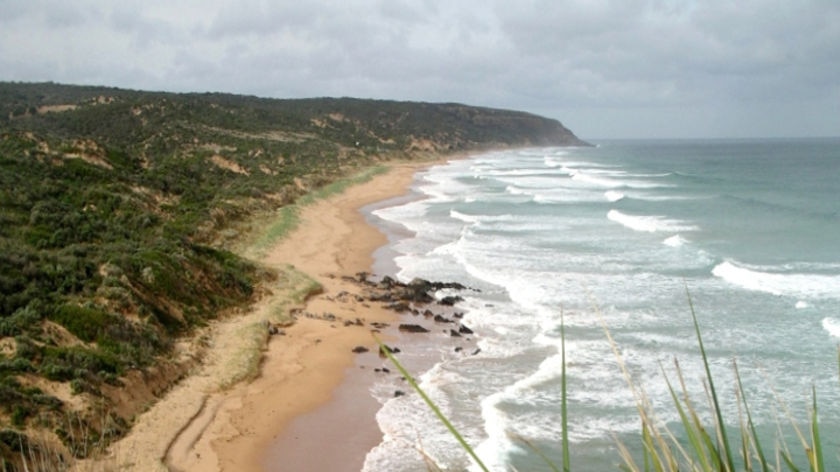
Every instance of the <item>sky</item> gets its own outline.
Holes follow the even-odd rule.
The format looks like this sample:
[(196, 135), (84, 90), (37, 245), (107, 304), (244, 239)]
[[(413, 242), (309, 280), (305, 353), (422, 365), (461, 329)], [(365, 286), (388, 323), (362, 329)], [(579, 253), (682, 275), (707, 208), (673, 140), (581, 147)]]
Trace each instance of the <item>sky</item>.
[(280, 98), (338, 96), (435, 102), (453, 102), (526, 111), (558, 119), (583, 139), (616, 138), (779, 137), (840, 136), (840, 0), (507, 0), (119, 0), (0, 0), (0, 81), (43, 81), (177, 92), (224, 92)]

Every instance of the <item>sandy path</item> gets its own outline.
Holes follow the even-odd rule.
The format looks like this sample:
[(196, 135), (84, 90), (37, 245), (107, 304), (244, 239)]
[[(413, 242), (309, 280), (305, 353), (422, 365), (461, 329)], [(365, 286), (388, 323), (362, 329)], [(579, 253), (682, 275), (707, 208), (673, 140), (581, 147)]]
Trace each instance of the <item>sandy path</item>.
[[(223, 387), (236, 381), (249, 361), (249, 345), (277, 305), (277, 297), (285, 297), (295, 284), (290, 280), (278, 280), (274, 296), (261, 300), (249, 313), (216, 323), (206, 335), (210, 354), (200, 368), (139, 417), (130, 434), (112, 447), (112, 456), (90, 467), (125, 470), (250, 471), (263, 470), (260, 463), (269, 444), (293, 419), (326, 403), (354, 361), (353, 348), (360, 345), (373, 346), (369, 322), (393, 322), (396, 318), (393, 312), (358, 302), (352, 296), (360, 287), (341, 278), (371, 268), (373, 251), (386, 242), (384, 235), (366, 223), (359, 209), (366, 205), (406, 193), (416, 172), (430, 163), (392, 164), (390, 171), (304, 208), (298, 228), (268, 251), (263, 262), (268, 266), (283, 267), (289, 264), (313, 278), (324, 287), (324, 293), (309, 300), (303, 309), (316, 317), (302, 317), (282, 335), (272, 336), (264, 355), (259, 377), (248, 383), (240, 382), (229, 388)], [(364, 326), (345, 326), (343, 320), (365, 320)], [(324, 319), (325, 314), (335, 315), (336, 321)], [(351, 296), (339, 296), (345, 291)]]

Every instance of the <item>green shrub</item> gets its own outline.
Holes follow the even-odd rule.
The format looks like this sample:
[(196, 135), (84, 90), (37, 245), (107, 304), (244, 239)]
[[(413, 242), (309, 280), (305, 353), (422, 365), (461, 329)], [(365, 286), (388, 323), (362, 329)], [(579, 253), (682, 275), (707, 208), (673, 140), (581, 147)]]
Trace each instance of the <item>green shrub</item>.
[(91, 307), (87, 307), (71, 304), (66, 304), (59, 307), (50, 317), (54, 321), (63, 326), (80, 339), (86, 342), (91, 342), (95, 341), (108, 325), (114, 322), (116, 317), (105, 312), (100, 309)]
[(5, 318), (0, 318), (0, 337), (6, 336), (11, 337), (26, 333), (38, 328), (41, 320), (40, 314), (30, 305), (15, 311), (12, 315)]

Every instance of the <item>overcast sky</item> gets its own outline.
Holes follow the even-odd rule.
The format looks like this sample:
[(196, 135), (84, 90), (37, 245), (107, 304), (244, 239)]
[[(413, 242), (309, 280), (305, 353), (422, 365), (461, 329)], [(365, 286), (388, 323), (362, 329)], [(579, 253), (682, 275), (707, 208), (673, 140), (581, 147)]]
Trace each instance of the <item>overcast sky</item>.
[(767, 137), (840, 135), (840, 0), (649, 0), (548, 0), (544, 1), (438, 0), (235, 0), (0, 0), (0, 80), (55, 82), (183, 92), (219, 91), (281, 98), (333, 96), (455, 102), (528, 111), (559, 119), (582, 138)]

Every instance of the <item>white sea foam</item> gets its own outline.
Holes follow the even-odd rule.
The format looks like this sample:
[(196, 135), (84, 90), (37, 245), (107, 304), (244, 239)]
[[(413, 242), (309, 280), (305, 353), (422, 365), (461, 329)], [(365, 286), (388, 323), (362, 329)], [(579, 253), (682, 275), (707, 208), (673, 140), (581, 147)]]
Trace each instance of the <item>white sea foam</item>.
[(599, 187), (610, 188), (618, 188), (624, 186), (624, 182), (602, 177), (598, 177), (578, 171), (572, 171), (571, 178), (575, 181)]
[(678, 234), (667, 238), (663, 240), (663, 244), (672, 247), (680, 247), (686, 244), (688, 242)]
[(521, 188), (514, 185), (508, 185), (505, 189), (505, 191), (511, 195), (532, 195), (531, 193), (526, 190)]
[(797, 309), (804, 309), (810, 307), (810, 304), (805, 301), (801, 300), (800, 300), (796, 302), (795, 307)]
[(452, 209), (450, 211), (450, 217), (464, 222), (471, 223), (494, 222), (501, 222), (512, 221), (516, 218), (512, 215), (476, 215), (468, 214)]
[(597, 193), (577, 190), (573, 189), (556, 188), (550, 190), (548, 189), (540, 191), (536, 191), (533, 197), (533, 202), (542, 204), (563, 203), (576, 203), (599, 202), (603, 202), (603, 196)]
[(723, 279), (732, 284), (748, 290), (759, 291), (776, 295), (795, 296), (805, 298), (840, 298), (840, 277), (828, 275), (774, 272), (774, 268), (754, 268), (728, 261), (724, 261), (713, 268), (712, 274)]
[(561, 372), (562, 358), (558, 353), (544, 359), (535, 372), (515, 381), (501, 390), (485, 398), (481, 403), (481, 414), (487, 439), (477, 446), (476, 451), (482, 459), (488, 461), (492, 470), (504, 470), (508, 455), (519, 448), (511, 441), (510, 434), (514, 426), (514, 420), (500, 408), (501, 403), (514, 402), (518, 403), (527, 402), (528, 397), (533, 394), (534, 388), (541, 384), (558, 378)]
[(453, 209), (450, 212), (450, 217), (469, 223), (478, 223), (482, 221), (481, 216), (472, 215), (468, 215), (457, 211)]
[(673, 186), (668, 184), (630, 178), (626, 173), (613, 171), (601, 171), (589, 169), (584, 172), (579, 170), (570, 170), (571, 179), (577, 182), (588, 185), (601, 188), (623, 188), (644, 189), (667, 188)]
[(828, 317), (822, 318), (822, 327), (832, 336), (836, 338), (840, 338), (840, 320), (834, 318)]
[(559, 167), (563, 165), (562, 162), (561, 162), (556, 159), (552, 157), (545, 157), (544, 160), (544, 164), (548, 167), (552, 168)]
[(621, 200), (625, 198), (625, 194), (621, 192), (610, 190), (604, 193), (605, 198), (610, 202), (615, 202)]
[(635, 231), (644, 232), (666, 232), (689, 231), (696, 231), (697, 227), (678, 220), (671, 219), (661, 216), (652, 216), (629, 215), (613, 209), (608, 212), (607, 218)]

